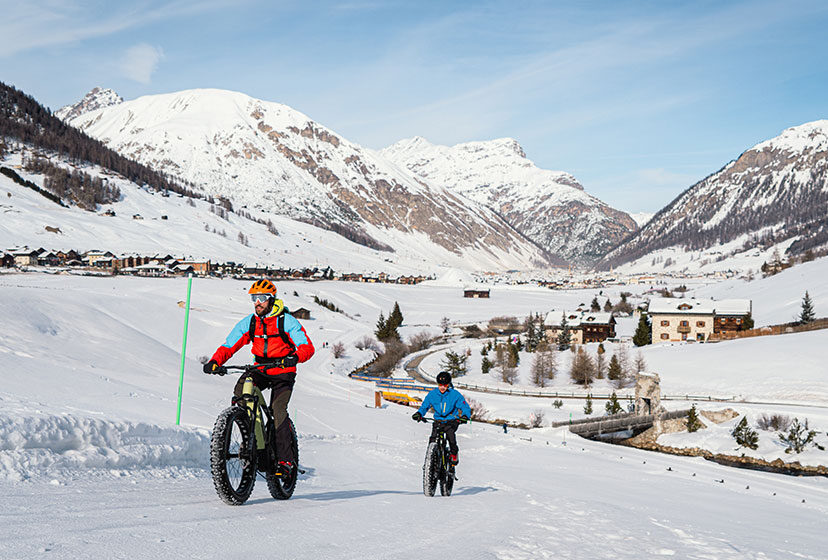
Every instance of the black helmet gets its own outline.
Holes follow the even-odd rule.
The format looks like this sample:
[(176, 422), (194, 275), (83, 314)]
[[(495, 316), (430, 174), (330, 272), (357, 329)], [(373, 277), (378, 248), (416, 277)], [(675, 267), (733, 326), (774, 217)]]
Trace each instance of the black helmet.
[(449, 385), (451, 382), (451, 374), (447, 371), (442, 371), (438, 373), (436, 378), (437, 384), (442, 385)]

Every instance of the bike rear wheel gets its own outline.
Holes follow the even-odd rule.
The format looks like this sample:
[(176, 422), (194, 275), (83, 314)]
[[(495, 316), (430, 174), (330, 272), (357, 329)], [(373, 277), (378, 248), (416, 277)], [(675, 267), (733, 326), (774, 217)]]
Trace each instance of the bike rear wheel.
[(275, 499), (286, 500), (290, 498), (294, 492), (298, 476), (298, 463), (299, 457), (298, 440), (294, 425), (291, 419), (287, 418), (292, 437), (291, 445), (293, 449), (293, 455), (295, 460), (291, 469), (287, 473), (273, 474), (267, 474), (266, 479), (271, 496)]
[(424, 495), (430, 497), (434, 496), (439, 476), (440, 466), (440, 450), (436, 442), (433, 442), (428, 445), (423, 468), (423, 489)]
[(241, 505), (248, 499), (254, 487), (256, 474), (256, 455), (249, 456), (248, 450), (253, 436), (249, 416), (245, 410), (236, 406), (225, 409), (219, 415), (214, 426), (211, 442), (211, 469), (214, 485), (220, 498), (229, 505)]

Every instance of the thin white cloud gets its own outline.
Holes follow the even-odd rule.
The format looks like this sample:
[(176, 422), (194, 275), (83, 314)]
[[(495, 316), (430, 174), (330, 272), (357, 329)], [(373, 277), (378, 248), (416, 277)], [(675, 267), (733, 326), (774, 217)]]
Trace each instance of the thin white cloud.
[(164, 54), (162, 48), (143, 43), (129, 48), (126, 52), (121, 62), (121, 70), (125, 76), (135, 81), (145, 84), (149, 84), (152, 76)]
[(172, 1), (147, 0), (133, 3), (101, 3), (88, 0), (28, 0), (24, 2), (3, 3), (0, 12), (0, 58), (36, 49), (79, 42), (89, 39), (111, 35), (127, 29), (138, 27), (150, 23), (194, 14), (220, 10), (238, 4), (238, 0), (182, 0)]

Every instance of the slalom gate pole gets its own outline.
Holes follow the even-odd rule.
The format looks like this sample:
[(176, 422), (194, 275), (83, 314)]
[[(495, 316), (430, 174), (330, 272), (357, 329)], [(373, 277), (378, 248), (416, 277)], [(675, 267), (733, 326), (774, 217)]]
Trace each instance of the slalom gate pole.
[(180, 375), (178, 390), (178, 399), (177, 406), (176, 425), (180, 425), (181, 408), (183, 384), (186, 349), (190, 304), (192, 280), (192, 272), (188, 276), (187, 295), (186, 300), (184, 330), (181, 356)]

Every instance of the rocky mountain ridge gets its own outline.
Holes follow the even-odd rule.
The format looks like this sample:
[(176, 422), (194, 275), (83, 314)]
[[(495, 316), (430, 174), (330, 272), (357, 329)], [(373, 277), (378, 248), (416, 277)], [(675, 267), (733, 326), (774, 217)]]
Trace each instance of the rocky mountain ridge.
[(451, 147), (435, 145), (420, 137), (399, 141), (380, 152), (382, 156), (414, 173), (429, 183), (444, 186), (494, 210), (519, 231), (543, 248), (565, 260), (589, 265), (638, 228), (630, 215), (612, 208), (584, 191), (583, 186), (570, 173), (540, 169), (530, 161), (516, 139), (506, 138), (483, 142), (468, 142)]
[(657, 251), (670, 247), (688, 251), (703, 250), (739, 240), (740, 252), (755, 248), (765, 248), (786, 242), (788, 257), (797, 256), (809, 250), (824, 250), (828, 245), (828, 120), (820, 120), (787, 129), (778, 136), (753, 146), (721, 169), (690, 187), (656, 215), (639, 231), (608, 254), (600, 264), (604, 267), (614, 267), (639, 259), (644, 260)]
[(287, 106), (255, 99), (240, 93), (221, 90), (190, 90), (168, 94), (147, 96), (85, 112), (67, 121), (123, 154), (185, 182), (198, 192), (242, 206), (284, 215), (349, 235), (374, 248), (418, 250), (423, 241), (495, 268), (525, 268), (549, 263), (545, 254), (492, 211), (442, 187), (430, 185)]

